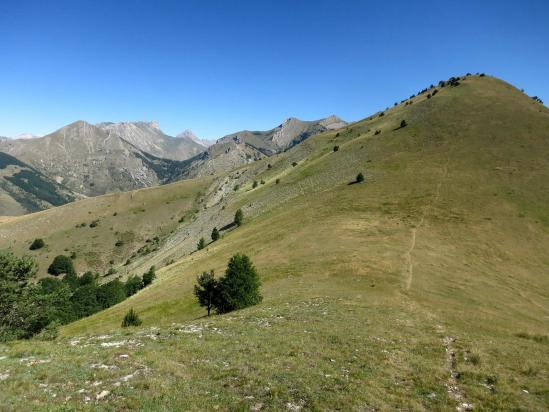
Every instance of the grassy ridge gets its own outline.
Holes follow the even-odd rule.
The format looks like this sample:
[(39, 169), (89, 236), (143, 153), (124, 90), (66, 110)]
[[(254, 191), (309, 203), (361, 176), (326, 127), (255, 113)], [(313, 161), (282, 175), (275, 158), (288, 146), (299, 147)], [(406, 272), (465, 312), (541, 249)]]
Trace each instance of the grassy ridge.
[[(498, 79), (471, 77), (455, 88), (443, 88), (433, 99), (415, 98), (413, 105), (401, 105), (341, 130), (316, 136), (283, 154), (257, 163), (257, 178), (267, 182), (255, 189), (238, 191), (227, 208), (253, 205), (244, 226), (227, 234), (219, 241), (161, 270), (154, 284), (115, 307), (62, 328), (62, 343), (17, 343), (6, 349), (8, 366), (15, 379), (6, 380), (5, 400), (21, 406), (37, 382), (48, 382), (54, 391), (72, 394), (71, 400), (54, 399), (49, 392), (32, 394), (37, 407), (50, 404), (109, 408), (269, 410), (381, 409), (448, 410), (467, 402), (482, 410), (542, 410), (549, 407), (548, 376), (549, 281), (547, 277), (549, 237), (549, 193), (543, 188), (549, 176), (549, 161), (544, 154), (549, 140), (549, 111)], [(213, 268), (220, 275), (230, 255), (241, 251), (251, 256), (262, 277), (264, 301), (260, 306), (207, 320), (191, 296), (196, 274)], [(137, 310), (144, 322), (144, 328), (124, 336), (119, 329), (121, 319), (130, 306)], [(20, 385), (18, 378), (29, 372), (15, 355), (49, 358), (48, 368), (35, 367)], [(88, 344), (68, 345), (66, 338), (90, 334)], [(97, 371), (89, 366), (99, 361), (119, 368)], [(366, 183), (349, 185), (360, 170), (366, 175)], [(110, 391), (106, 402), (94, 398), (102, 389)], [(126, 384), (121, 378), (136, 369), (141, 371)], [(102, 347), (101, 342), (124, 342), (119, 348)], [(120, 353), (129, 354), (130, 364), (121, 364)], [(68, 374), (70, 385), (59, 381), (60, 374)], [(92, 398), (86, 405), (80, 387)], [(77, 365), (69, 368), (62, 366), (79, 359)], [(404, 118), (409, 126), (397, 128)], [(104, 341), (95, 336), (108, 332)], [(85, 382), (102, 381), (97, 387)]]

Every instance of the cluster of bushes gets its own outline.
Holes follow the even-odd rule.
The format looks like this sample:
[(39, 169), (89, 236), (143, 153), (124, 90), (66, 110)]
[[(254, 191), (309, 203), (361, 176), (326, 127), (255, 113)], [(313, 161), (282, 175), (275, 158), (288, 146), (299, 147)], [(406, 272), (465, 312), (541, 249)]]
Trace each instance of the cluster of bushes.
[(209, 272), (204, 272), (197, 277), (197, 283), (194, 289), (194, 293), (200, 305), (205, 307), (209, 316), (212, 309), (219, 313), (225, 313), (257, 304), (263, 300), (259, 290), (261, 283), (256, 270), (248, 256), (241, 254), (236, 254), (229, 260), (225, 275), (219, 279), (215, 278), (213, 270)]
[(68, 323), (92, 314), (121, 302), (127, 297), (150, 284), (155, 278), (154, 266), (141, 277), (132, 276), (124, 283), (118, 279), (102, 284), (98, 283), (99, 275), (88, 271), (81, 276), (77, 276), (71, 261), (67, 256), (57, 256), (49, 267), (55, 275), (65, 274), (62, 278), (56, 277), (41, 278), (37, 283), (33, 281), (37, 271), (36, 261), (28, 256), (18, 257), (9, 252), (2, 252), (0, 256), (0, 340), (7, 340), (31, 337), (41, 332), (54, 330), (56, 326)]
[(446, 86), (456, 87), (457, 86), (460, 84), (459, 79), (459, 77), (451, 77), (446, 81), (439, 81), (439, 86), (442, 88)]
[(151, 253), (156, 251), (159, 250), (160, 246), (160, 238), (157, 236), (153, 237), (155, 238), (150, 239), (150, 238), (146, 240), (145, 245), (144, 245), (131, 255), (131, 258), (135, 258), (138, 256), (144, 256)]
[(532, 99), (537, 102), (541, 104), (543, 104), (543, 101), (537, 96), (532, 96)]

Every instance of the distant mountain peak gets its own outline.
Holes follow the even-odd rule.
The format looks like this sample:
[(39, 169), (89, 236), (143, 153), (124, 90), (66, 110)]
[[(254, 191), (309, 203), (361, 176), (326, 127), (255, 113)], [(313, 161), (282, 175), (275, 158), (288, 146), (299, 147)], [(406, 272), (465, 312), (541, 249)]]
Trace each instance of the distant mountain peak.
[(185, 129), (185, 130), (177, 135), (175, 136), (178, 138), (189, 138), (195, 141), (198, 141), (199, 139), (191, 129)]
[(215, 141), (204, 139), (199, 138), (191, 129), (185, 129), (185, 130), (177, 135), (176, 134), (176, 138), (183, 139), (189, 139), (205, 147), (208, 147), (215, 143)]
[(348, 123), (337, 116), (333, 114), (319, 121), (320, 124), (330, 130), (338, 129), (346, 126)]

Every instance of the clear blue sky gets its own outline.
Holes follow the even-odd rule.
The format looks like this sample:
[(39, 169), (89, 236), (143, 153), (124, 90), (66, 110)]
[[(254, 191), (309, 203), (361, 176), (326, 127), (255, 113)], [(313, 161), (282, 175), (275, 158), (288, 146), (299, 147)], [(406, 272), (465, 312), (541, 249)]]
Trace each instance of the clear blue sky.
[(12, 136), (24, 132), (45, 134), (75, 120), (100, 121), (157, 120), (166, 133), (174, 134), (191, 127), (200, 137), (215, 138), (240, 129), (269, 129), (290, 116), (313, 120), (334, 113), (348, 120), (358, 120), (441, 79), (468, 72), (485, 72), (504, 79), (549, 102), (549, 1), (365, 1), (301, 1), (297, 0), (249, 1), (214, 0), (176, 1), (105, 1), (99, 0), (49, 1), (1, 0), (0, 5), (0, 135)]

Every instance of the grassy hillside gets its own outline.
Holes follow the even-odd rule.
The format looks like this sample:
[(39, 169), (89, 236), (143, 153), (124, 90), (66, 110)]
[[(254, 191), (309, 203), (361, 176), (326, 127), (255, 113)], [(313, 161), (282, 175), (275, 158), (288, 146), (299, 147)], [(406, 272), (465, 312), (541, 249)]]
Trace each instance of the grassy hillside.
[[(320, 134), (284, 153), (255, 163), (246, 169), (247, 183), (220, 202), (199, 212), (201, 216), (217, 215), (225, 221), (241, 206), (247, 217), (243, 227), (223, 233), (222, 239), (161, 269), (154, 284), (116, 306), (64, 327), (57, 342), (17, 342), (0, 349), (0, 372), (9, 375), (1, 382), (0, 403), (23, 409), (29, 403), (35, 407), (171, 410), (457, 410), (543, 410), (549, 408), (549, 254), (549, 194), (546, 183), (549, 179), (549, 110), (499, 79), (471, 76), (457, 86), (440, 88), (433, 98), (422, 95), (339, 131)], [(250, 255), (263, 280), (264, 303), (242, 311), (207, 318), (191, 296), (196, 274), (213, 268), (220, 276), (230, 256), (239, 251)], [(143, 326), (130, 332), (119, 329), (123, 315), (132, 307), (142, 316)], [(365, 183), (351, 184), (359, 171), (365, 174)], [(266, 183), (251, 189), (253, 179)], [(204, 232), (212, 229), (203, 217)], [(184, 239), (181, 246), (198, 239)]]
[[(76, 269), (81, 272), (88, 270), (99, 271), (104, 274), (110, 268), (115, 268), (121, 275), (132, 270), (131, 260), (149, 255), (158, 249), (170, 232), (182, 227), (188, 222), (191, 216), (197, 212), (199, 203), (211, 179), (206, 178), (189, 181), (183, 181), (168, 185), (143, 189), (131, 192), (115, 193), (83, 200), (60, 207), (29, 215), (15, 217), (0, 225), (0, 248), (10, 248), (17, 254), (29, 253), (36, 258), (39, 265), (39, 275), (44, 276), (49, 265), (55, 256), (60, 254), (73, 255)], [(45, 248), (29, 252), (29, 246), (35, 238), (42, 238), (46, 244)]]

